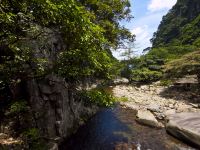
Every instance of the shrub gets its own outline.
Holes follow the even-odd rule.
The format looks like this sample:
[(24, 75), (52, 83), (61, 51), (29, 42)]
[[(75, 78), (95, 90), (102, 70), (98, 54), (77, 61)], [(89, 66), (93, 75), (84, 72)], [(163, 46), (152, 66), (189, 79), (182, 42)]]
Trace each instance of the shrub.
[(44, 140), (42, 140), (38, 129), (36, 128), (30, 128), (24, 132), (23, 133), (23, 137), (25, 137), (28, 145), (29, 145), (29, 149), (32, 150), (47, 150), (48, 148), (47, 149), (47, 144), (45, 144)]
[(84, 91), (80, 93), (82, 99), (84, 99), (87, 103), (88, 101), (93, 103), (99, 106), (104, 106), (108, 107), (113, 105), (115, 101), (115, 98), (113, 96), (102, 89), (93, 89), (89, 91)]
[(132, 81), (143, 82), (151, 82), (159, 80), (162, 76), (162, 72), (160, 71), (153, 71), (146, 68), (144, 68), (140, 69), (132, 70), (132, 75), (131, 73), (132, 78), (131, 79)]
[(10, 107), (10, 114), (17, 114), (27, 110), (27, 102), (22, 100), (20, 101), (14, 102)]
[(164, 79), (166, 80), (161, 80), (160, 83), (161, 86), (168, 86), (172, 84), (172, 81), (170, 80)]
[(27, 137), (29, 140), (33, 141), (38, 140), (40, 136), (39, 137), (39, 133), (38, 129), (34, 128), (32, 128), (28, 129), (27, 131), (25, 131), (23, 135)]

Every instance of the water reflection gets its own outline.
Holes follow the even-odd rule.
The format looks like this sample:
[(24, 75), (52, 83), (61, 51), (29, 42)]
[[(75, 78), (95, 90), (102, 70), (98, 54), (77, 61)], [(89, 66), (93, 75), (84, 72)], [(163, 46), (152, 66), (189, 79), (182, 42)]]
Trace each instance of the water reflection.
[(145, 150), (149, 149), (156, 150), (169, 150), (192, 149), (192, 148), (184, 144), (179, 141), (174, 139), (168, 135), (166, 133), (164, 129), (162, 130), (154, 129), (147, 127), (139, 125), (135, 122), (135, 113), (131, 110), (124, 109), (117, 107), (113, 109), (104, 109), (99, 112), (89, 121), (76, 132), (78, 133), (74, 135), (61, 146), (60, 150), (135, 150), (140, 148)]

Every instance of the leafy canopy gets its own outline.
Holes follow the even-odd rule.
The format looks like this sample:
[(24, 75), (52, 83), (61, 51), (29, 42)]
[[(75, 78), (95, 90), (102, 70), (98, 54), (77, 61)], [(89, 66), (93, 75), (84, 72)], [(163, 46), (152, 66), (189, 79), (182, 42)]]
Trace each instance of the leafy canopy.
[[(109, 49), (119, 47), (123, 40), (132, 40), (133, 38), (130, 32), (119, 24), (119, 21), (123, 19), (130, 19), (130, 4), (128, 0), (118, 0), (112, 1), (82, 0), (78, 1), (72, 0), (30, 0), (28, 1), (24, 0), (20, 1), (14, 0), (3, 0), (0, 5), (0, 23), (1, 27), (0, 32), (0, 64), (0, 68), (3, 75), (6, 79), (0, 79), (9, 81), (15, 78), (24, 78), (28, 75), (37, 76), (52, 72), (63, 76), (70, 79), (76, 79), (81, 77), (94, 75), (99, 76), (108, 77), (113, 62), (110, 50)], [(50, 52), (52, 45), (48, 45), (49, 39), (48, 35), (52, 33), (61, 37), (60, 41), (63, 45), (57, 53)], [(45, 57), (35, 57), (35, 54), (38, 49), (51, 54), (55, 59), (51, 61)], [(34, 41), (38, 47), (34, 48)]]

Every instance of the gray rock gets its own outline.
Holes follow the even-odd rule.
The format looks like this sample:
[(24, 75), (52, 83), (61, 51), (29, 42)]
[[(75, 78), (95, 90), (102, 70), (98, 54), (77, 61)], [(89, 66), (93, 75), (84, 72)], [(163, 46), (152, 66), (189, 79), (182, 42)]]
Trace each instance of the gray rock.
[(125, 78), (117, 78), (119, 79), (115, 79), (113, 82), (115, 85), (120, 84), (125, 84), (129, 83), (129, 80)]
[(151, 104), (147, 106), (147, 110), (149, 110), (153, 112), (162, 112), (162, 111), (159, 105), (155, 104)]
[(52, 143), (50, 146), (50, 150), (58, 150), (58, 144), (56, 143)]
[(166, 125), (166, 130), (171, 134), (176, 137), (185, 141), (186, 141), (190, 142), (199, 146), (200, 149), (200, 113), (193, 113), (185, 112), (183, 113), (178, 113), (170, 116), (169, 119), (168, 123)]
[(43, 79), (33, 79), (29, 80), (27, 84), (28, 84), (27, 89), (29, 93), (30, 97), (29, 102), (30, 102), (30, 106), (34, 116), (34, 121), (37, 125), (42, 135), (48, 139), (60, 138), (61, 140), (71, 135), (78, 128), (81, 123), (80, 121), (82, 118), (87, 119), (86, 117), (92, 115), (97, 111), (97, 107), (93, 106), (85, 106), (84, 102), (80, 100), (76, 100), (74, 95), (74, 91), (68, 87), (67, 83), (65, 82), (63, 78), (52, 75), (48, 75)]
[(174, 109), (168, 109), (170, 110), (166, 110), (164, 113), (165, 116), (168, 117), (171, 115), (175, 114), (176, 112), (176, 110)]
[(155, 115), (158, 120), (164, 120), (165, 119), (165, 115), (162, 113), (160, 113), (154, 112)]
[(159, 127), (157, 128), (163, 127), (162, 124), (157, 121), (155, 117), (150, 111), (146, 110), (138, 110), (137, 113), (137, 117), (136, 121), (139, 123), (152, 127)]
[(194, 107), (190, 105), (182, 105), (184, 104), (180, 105), (176, 108), (177, 110), (176, 111), (180, 113), (181, 112), (188, 112), (189, 109)]
[(174, 107), (174, 105), (173, 104), (169, 104), (169, 108), (173, 109)]
[(194, 108), (199, 108), (200, 104), (188, 103)]

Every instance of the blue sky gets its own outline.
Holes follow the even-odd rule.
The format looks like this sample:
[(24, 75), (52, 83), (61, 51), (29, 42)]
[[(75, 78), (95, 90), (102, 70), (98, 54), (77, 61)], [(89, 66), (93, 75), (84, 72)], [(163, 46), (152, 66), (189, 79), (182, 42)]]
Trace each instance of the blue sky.
[[(122, 26), (123, 25), (129, 29), (132, 33), (136, 35), (135, 47), (134, 50), (136, 55), (138, 55), (142, 54), (142, 50), (147, 47), (151, 46), (151, 44), (149, 40), (151, 39), (153, 34), (157, 29), (163, 16), (174, 6), (177, 0), (130, 0), (131, 4), (131, 8), (132, 14), (135, 17), (129, 22), (122, 22)], [(121, 54), (122, 50), (118, 50), (118, 51), (113, 52), (113, 55), (119, 59), (123, 59), (124, 58), (120, 57), (120, 52)]]

